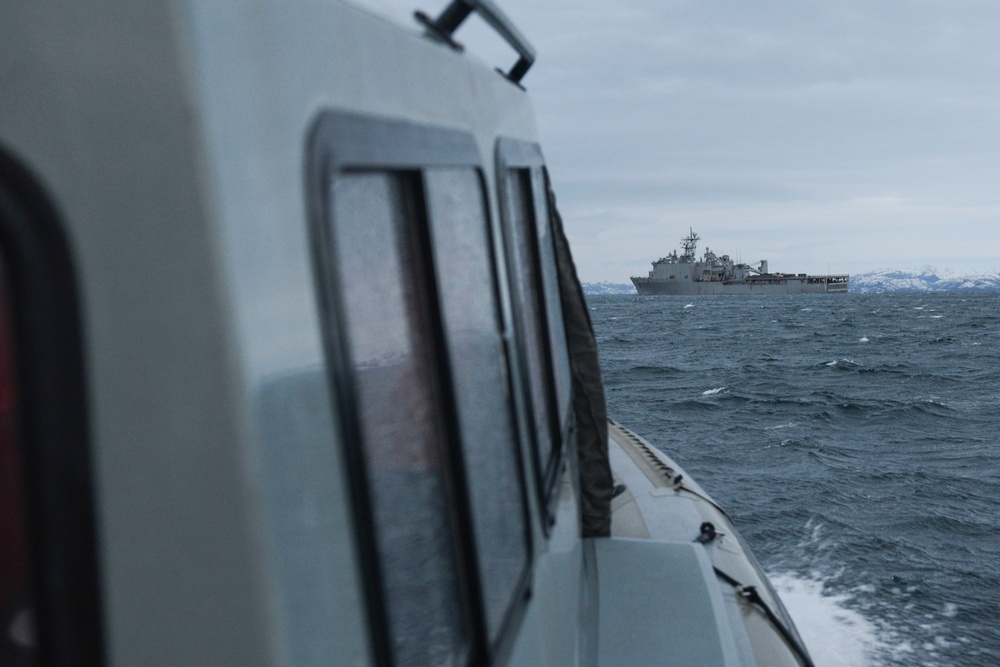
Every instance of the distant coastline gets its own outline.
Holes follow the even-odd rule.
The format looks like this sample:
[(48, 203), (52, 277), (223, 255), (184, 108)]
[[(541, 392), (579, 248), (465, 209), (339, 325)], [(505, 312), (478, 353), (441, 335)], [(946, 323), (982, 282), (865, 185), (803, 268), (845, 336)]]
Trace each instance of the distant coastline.
[[(980, 291), (1000, 291), (1000, 270), (973, 273), (967, 272), (963, 273), (947, 270), (939, 271), (931, 266), (920, 270), (902, 269), (885, 269), (854, 274), (850, 276), (850, 293), (913, 292)], [(631, 283), (603, 282), (582, 283), (585, 294), (637, 294), (635, 289)]]

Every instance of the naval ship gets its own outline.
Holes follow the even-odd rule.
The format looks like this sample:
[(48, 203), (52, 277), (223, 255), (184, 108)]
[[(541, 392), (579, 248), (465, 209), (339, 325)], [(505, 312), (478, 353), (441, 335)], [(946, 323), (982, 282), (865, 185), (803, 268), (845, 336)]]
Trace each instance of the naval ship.
[[(438, 12), (385, 17), (382, 0), (266, 0), (214, 3), (197, 0), (95, 0), (85, 3), (0, 3), (0, 419), (0, 666), (144, 665), (554, 667), (643, 665), (808, 667), (812, 662), (787, 612), (725, 511), (656, 445), (606, 417), (596, 346), (561, 224), (523, 78), (536, 52), (499, 8), (485, 0), (412, 0)], [(469, 55), (452, 35), (473, 12), (501, 35), (519, 59), (501, 71)]]
[(640, 295), (765, 294), (848, 293), (849, 276), (845, 274), (820, 275), (769, 273), (767, 260), (762, 260), (758, 267), (735, 261), (728, 255), (716, 255), (707, 246), (700, 261), (696, 256), (696, 247), (700, 237), (689, 228), (689, 235), (681, 240), (681, 255), (676, 251), (652, 263), (653, 269), (644, 277), (632, 276), (631, 280)]

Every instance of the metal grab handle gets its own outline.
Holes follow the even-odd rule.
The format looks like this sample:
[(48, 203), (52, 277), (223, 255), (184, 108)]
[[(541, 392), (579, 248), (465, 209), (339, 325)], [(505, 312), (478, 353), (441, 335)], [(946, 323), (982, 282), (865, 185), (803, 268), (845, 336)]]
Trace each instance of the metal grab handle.
[(422, 11), (415, 12), (416, 19), (426, 27), (430, 35), (448, 44), (458, 50), (462, 50), (462, 46), (452, 38), (452, 34), (474, 10), (519, 54), (519, 59), (505, 76), (514, 83), (518, 84), (535, 60), (535, 50), (505, 15), (489, 0), (453, 0), (435, 21)]

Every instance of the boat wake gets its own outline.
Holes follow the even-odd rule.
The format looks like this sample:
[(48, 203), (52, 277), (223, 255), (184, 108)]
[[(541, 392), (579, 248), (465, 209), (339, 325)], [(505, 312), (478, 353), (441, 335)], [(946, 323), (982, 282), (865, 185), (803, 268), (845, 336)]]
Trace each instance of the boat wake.
[[(898, 667), (918, 664), (924, 667), (942, 667), (953, 664), (953, 654), (970, 643), (970, 639), (954, 632), (954, 619), (961, 609), (955, 602), (942, 602), (935, 613), (918, 613), (913, 602), (917, 586), (893, 588), (891, 605), (879, 596), (878, 585), (861, 581), (845, 587), (845, 579), (860, 574), (835, 563), (834, 554), (838, 545), (826, 536), (823, 523), (808, 521), (805, 526), (806, 536), (798, 545), (796, 556), (775, 566), (768, 577), (792, 618), (817, 667)], [(794, 560), (800, 563), (805, 557), (810, 569), (804, 570), (793, 565)]]
[(868, 597), (874, 592), (873, 587), (861, 585), (850, 593), (832, 593), (827, 590), (829, 581), (815, 572), (808, 576), (785, 572), (767, 575), (795, 623), (816, 667), (893, 667), (918, 664), (924, 667), (942, 667), (953, 663), (952, 651), (971, 642), (967, 637), (953, 637), (947, 627), (959, 610), (955, 604), (947, 602), (938, 614), (925, 616), (918, 620), (904, 618), (905, 614), (879, 614), (877, 607)]
[(849, 594), (829, 594), (824, 592), (824, 582), (822, 578), (807, 578), (791, 573), (768, 574), (771, 581), (792, 618), (817, 667), (859, 667), (885, 664), (878, 658), (888, 651), (877, 625), (859, 612), (846, 606), (853, 596)]

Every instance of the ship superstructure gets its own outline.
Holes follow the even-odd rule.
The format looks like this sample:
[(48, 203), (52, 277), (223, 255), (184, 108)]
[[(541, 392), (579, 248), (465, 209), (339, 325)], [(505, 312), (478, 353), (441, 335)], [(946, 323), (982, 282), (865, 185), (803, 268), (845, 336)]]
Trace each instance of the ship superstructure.
[(697, 242), (702, 239), (690, 228), (689, 234), (681, 240), (680, 255), (676, 250), (652, 263), (652, 270), (644, 277), (632, 276), (631, 281), (641, 295), (750, 294), (847, 293), (849, 285), (849, 274), (820, 275), (769, 273), (767, 260), (761, 260), (757, 267), (734, 260), (728, 255), (717, 255), (707, 247), (700, 260), (696, 254)]

